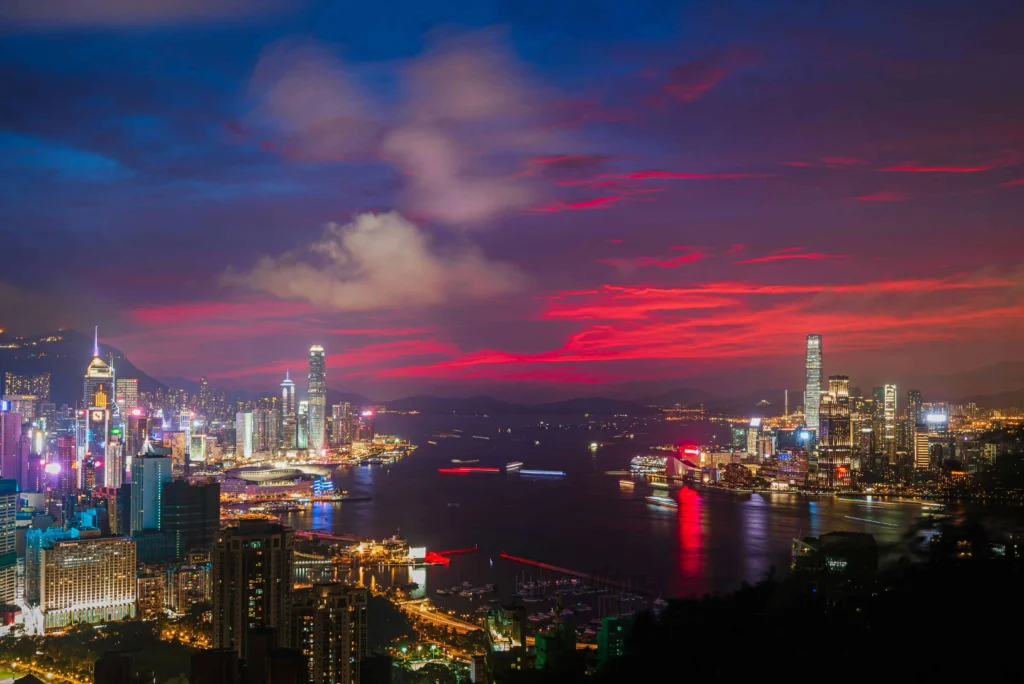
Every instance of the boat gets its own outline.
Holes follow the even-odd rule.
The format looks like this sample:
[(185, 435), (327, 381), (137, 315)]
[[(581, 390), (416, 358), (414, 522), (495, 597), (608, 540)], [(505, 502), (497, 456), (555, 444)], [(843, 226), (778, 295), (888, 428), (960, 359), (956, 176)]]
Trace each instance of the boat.
[(665, 489), (669, 489), (669, 484), (665, 482), (653, 481), (649, 483), (652, 488)]
[(450, 594), (451, 593), (447, 590), (443, 589), (437, 589), (436, 592), (439, 595), (446, 596)]
[(619, 485), (623, 487), (631, 488), (635, 487), (635, 483), (633, 481), (629, 480), (619, 480)]
[(626, 470), (610, 470), (605, 472), (606, 475), (613, 475), (617, 476), (628, 475), (632, 474), (632, 471)]
[(566, 475), (565, 471), (543, 470), (525, 469), (521, 469), (519, 474), (530, 476), (544, 476), (565, 477)]
[(667, 508), (678, 509), (679, 505), (677, 501), (668, 497), (658, 496), (647, 496), (646, 500), (653, 505)]
[(450, 462), (454, 464), (467, 464), (478, 463), (480, 459), (456, 459), (452, 458)]
[(436, 441), (428, 440), (428, 444), (435, 445), (437, 445), (437, 443)]
[(491, 438), (484, 436), (473, 435), (473, 438), (476, 439), (488, 440)]
[(514, 461), (506, 463), (506, 469), (511, 470), (519, 468), (524, 464), (520, 461)]

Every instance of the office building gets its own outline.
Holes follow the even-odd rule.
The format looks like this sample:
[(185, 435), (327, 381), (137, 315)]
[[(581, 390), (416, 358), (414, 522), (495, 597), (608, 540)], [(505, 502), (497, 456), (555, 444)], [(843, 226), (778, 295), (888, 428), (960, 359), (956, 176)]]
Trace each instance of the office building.
[(333, 446), (340, 446), (352, 443), (353, 423), (353, 414), (351, 404), (346, 402), (332, 406), (332, 422), (331, 441)]
[(0, 479), (0, 605), (11, 605), (15, 602), (17, 590), (16, 516), (17, 512), (18, 484), (14, 479)]
[(290, 647), (293, 574), (293, 553), (294, 533), (290, 528), (264, 520), (242, 520), (236, 526), (222, 529), (216, 539), (212, 556), (213, 568), (213, 644), (215, 648), (232, 648), (245, 660), (247, 656), (249, 630), (268, 627), (277, 628), (277, 647)]
[(297, 448), (297, 423), (295, 389), (294, 382), (290, 380), (290, 373), (286, 370), (286, 379), (280, 384), (281, 394), (281, 427), (280, 434), (282, 447), (286, 449)]
[(297, 432), (296, 443), (298, 449), (308, 449), (308, 415), (309, 413), (307, 400), (300, 400), (297, 405)]
[(140, 533), (145, 530), (162, 530), (163, 485), (172, 480), (172, 460), (167, 456), (154, 455), (150, 453), (141, 455), (132, 461), (131, 480), (131, 534)]
[(139, 407), (139, 402), (138, 379), (134, 378), (117, 378), (115, 384), (115, 401), (119, 409), (122, 420), (127, 416), (131, 414), (131, 411)]
[(39, 401), (48, 402), (50, 398), (50, 373), (46, 372), (36, 375), (22, 375), (9, 372), (5, 372), (3, 395), (29, 395), (35, 397)]
[(136, 611), (137, 590), (136, 579), (136, 555), (135, 542), (130, 538), (118, 536), (53, 541), (48, 548), (41, 548), (40, 593), (40, 604), (45, 631), (62, 629), (81, 623), (94, 624), (134, 618)]
[(161, 530), (166, 532), (170, 555), (176, 560), (184, 559), (190, 551), (211, 549), (219, 531), (220, 505), (220, 484), (215, 482), (205, 484), (193, 485), (185, 480), (164, 482), (163, 486)]
[(281, 442), (280, 431), (282, 420), (280, 409), (256, 409), (253, 413), (253, 452), (272, 452), (277, 450)]
[(253, 413), (251, 412), (240, 412), (236, 414), (236, 421), (235, 425), (236, 433), (235, 457), (239, 459), (251, 459), (254, 451), (254, 434)]
[(310, 348), (309, 357), (308, 394), (308, 449), (316, 456), (321, 455), (325, 446), (326, 404), (326, 383), (325, 354), (322, 345), (314, 345)]
[[(99, 356), (98, 329), (94, 341), (93, 358), (87, 367), (84, 382), (82, 407), (86, 412), (86, 430), (85, 451), (79, 453), (79, 461), (83, 460), (87, 453), (98, 459), (104, 459), (105, 447), (109, 433), (111, 409), (115, 395), (115, 378), (114, 369)], [(84, 445), (79, 443), (79, 448)]]
[(921, 391), (916, 390), (909, 390), (907, 393), (907, 404), (905, 410), (905, 414), (914, 426), (925, 423), (923, 408), (923, 403)]
[(296, 592), (293, 605), (291, 643), (308, 659), (309, 681), (313, 684), (333, 684), (359, 682), (360, 664), (368, 656), (367, 635), (367, 613), (368, 591), (365, 587), (352, 587), (338, 583), (326, 583)]
[(829, 377), (829, 394), (833, 396), (837, 403), (842, 404), (849, 404), (850, 396), (850, 384), (849, 377), (844, 375), (834, 375)]
[[(106, 452), (106, 456), (103, 467), (103, 472), (102, 483), (105, 488), (119, 488), (124, 482), (125, 465), (124, 452), (124, 445), (120, 441), (119, 436), (112, 435), (111, 440), (107, 445)], [(113, 428), (114, 432), (121, 428)]]
[[(46, 466), (46, 473), (56, 480), (56, 488), (58, 492), (67, 494), (75, 490), (77, 484), (76, 441), (73, 436), (59, 436), (57, 440), (57, 458)], [(48, 486), (51, 484), (48, 477)]]
[(818, 417), (820, 402), (822, 375), (822, 339), (820, 335), (812, 334), (806, 337), (806, 354), (805, 369), (806, 381), (804, 402), (805, 424), (809, 430), (818, 430)]
[(375, 432), (374, 429), (374, 411), (371, 409), (364, 409), (359, 414), (354, 437), (355, 441), (369, 442), (373, 440)]
[(829, 393), (822, 397), (819, 409), (818, 467), (817, 482), (820, 487), (832, 489), (847, 487), (851, 484), (851, 464), (853, 445), (852, 422), (848, 403), (841, 403), (836, 396)]
[(897, 434), (897, 386), (893, 384), (886, 384), (883, 390), (883, 406), (884, 428), (882, 446), (890, 464), (894, 464), (896, 460)]

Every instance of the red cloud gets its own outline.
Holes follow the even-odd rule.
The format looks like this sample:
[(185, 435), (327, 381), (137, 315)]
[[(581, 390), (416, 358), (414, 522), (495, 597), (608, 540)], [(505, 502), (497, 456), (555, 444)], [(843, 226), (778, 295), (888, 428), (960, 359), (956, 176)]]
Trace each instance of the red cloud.
[(1024, 178), (1020, 178), (1022, 179), (1018, 179), (1011, 181), (1005, 182), (1000, 185), (1003, 187), (1007, 187), (1024, 185)]
[(628, 173), (617, 177), (633, 180), (650, 180), (654, 179), (661, 180), (679, 179), (690, 180), (715, 179), (734, 179), (767, 178), (772, 176), (768, 174), (726, 173), (699, 173), (675, 172), (660, 170), (648, 170)]
[(814, 261), (823, 260), (835, 260), (847, 258), (850, 254), (830, 254), (818, 252), (800, 252), (804, 247), (795, 247), (779, 250), (773, 254), (765, 256), (748, 259), (736, 262), (738, 264), (749, 264), (764, 263), (785, 260), (810, 260)]
[[(622, 268), (632, 268), (648, 266), (655, 266), (661, 268), (678, 268), (687, 264), (702, 260), (708, 256), (700, 250), (694, 250), (688, 253), (665, 259), (655, 257), (643, 256), (628, 258), (621, 258), (599, 259), (596, 263), (606, 264)], [(671, 249), (693, 249), (688, 247), (671, 247)]]
[(725, 254), (731, 254), (736, 253), (745, 249), (745, 244), (732, 244), (729, 249), (725, 251)]
[(938, 165), (934, 166), (922, 165), (912, 161), (907, 161), (900, 164), (883, 169), (883, 171), (890, 172), (933, 173), (960, 174), (978, 173), (1009, 166), (1013, 166), (1021, 163), (1021, 157), (1019, 153), (1010, 151), (996, 158), (971, 165)]
[(902, 192), (886, 192), (882, 191), (866, 195), (858, 196), (853, 199), (863, 202), (897, 202), (906, 200), (910, 198), (909, 194)]
[(613, 195), (570, 203), (558, 203), (542, 207), (537, 207), (529, 209), (526, 211), (538, 213), (549, 213), (565, 211), (601, 208), (606, 208), (624, 197), (620, 195)]
[[(692, 102), (701, 98), (739, 67), (750, 64), (754, 61), (748, 53), (737, 50), (728, 53), (701, 60), (695, 60), (678, 66), (672, 69), (659, 94), (680, 102)], [(653, 105), (661, 105), (661, 100), (655, 96), (649, 103)]]

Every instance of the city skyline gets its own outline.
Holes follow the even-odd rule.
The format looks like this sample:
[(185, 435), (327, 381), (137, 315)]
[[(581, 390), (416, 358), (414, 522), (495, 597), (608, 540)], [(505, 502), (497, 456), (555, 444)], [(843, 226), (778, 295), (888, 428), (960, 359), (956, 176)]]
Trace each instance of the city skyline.
[[(125, 17), (20, 11), (0, 16), (8, 47), (0, 58), (16, 99), (0, 119), (2, 201), (8, 208), (0, 326), (15, 334), (100, 325), (111, 343), (158, 377), (208, 377), (219, 386), (259, 388), (304, 364), (303, 347), (324, 344), (333, 385), (386, 398), (457, 388), (459, 393), (616, 394), (637, 383), (740, 390), (792, 384), (789, 351), (810, 329), (828, 337), (836, 370), (876, 383), (905, 369), (924, 377), (1011, 364), (1024, 333), (1017, 217), (1024, 203), (1024, 155), (1014, 77), (1024, 58), (1005, 28), (1020, 22), (1020, 7), (1001, 2), (984, 12), (943, 0), (932, 17), (874, 1), (830, 15), (817, 4), (777, 15), (756, 2), (662, 5), (624, 16), (608, 8), (581, 21), (484, 2), (470, 16), (448, 3), (417, 9), (415, 28), (379, 7), (359, 7), (341, 19), (331, 3), (281, 3), (281, 13), (239, 13), (239, 6), (202, 18), (166, 11)], [(359, 26), (402, 26), (371, 41)], [(433, 144), (452, 151), (452, 164), (441, 165)], [(54, 54), (89, 55), (63, 64)], [(117, 268), (96, 268), (116, 252)], [(978, 40), (959, 41), (961, 25)]]

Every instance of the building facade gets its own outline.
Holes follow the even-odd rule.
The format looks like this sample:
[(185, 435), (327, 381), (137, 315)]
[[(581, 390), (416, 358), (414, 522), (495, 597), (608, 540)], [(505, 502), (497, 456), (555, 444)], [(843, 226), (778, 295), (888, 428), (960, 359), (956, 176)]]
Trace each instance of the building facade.
[(313, 684), (356, 684), (360, 681), (359, 672), (362, 661), (368, 656), (367, 635), (367, 618), (368, 590), (364, 587), (352, 587), (338, 583), (327, 583), (297, 592), (294, 600), (292, 618), (292, 646), (302, 651), (309, 663), (309, 681)]
[(290, 380), (290, 373), (286, 371), (286, 379), (280, 384), (281, 394), (281, 422), (280, 435), (282, 448), (287, 449), (297, 448), (297, 409), (294, 382)]
[(45, 631), (62, 629), (81, 623), (94, 624), (134, 618), (136, 611), (137, 592), (135, 541), (121, 536), (56, 541), (41, 550), (40, 604)]
[(822, 373), (822, 340), (821, 335), (809, 334), (806, 339), (805, 380), (806, 380), (804, 401), (805, 423), (808, 429), (818, 430), (818, 417), (820, 404)]
[(327, 410), (326, 393), (327, 389), (326, 382), (325, 357), (324, 348), (320, 345), (313, 345), (310, 349), (309, 357), (308, 396), (308, 449), (315, 455), (320, 455), (323, 451), (325, 446), (326, 408)]
[(162, 530), (163, 485), (172, 480), (172, 460), (165, 456), (142, 455), (132, 460), (131, 481), (131, 530), (133, 534), (148, 530)]
[(263, 520), (243, 520), (237, 526), (222, 529), (217, 537), (212, 554), (213, 572), (213, 648), (228, 648), (236, 651), (243, 660), (247, 655), (247, 635), (250, 630), (271, 627), (277, 630), (278, 647), (290, 647), (291, 638), (292, 576), (294, 533), (289, 527)]

